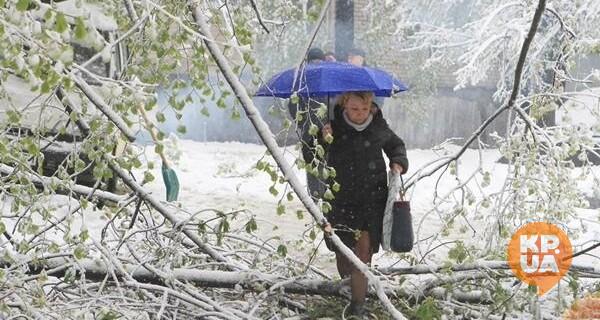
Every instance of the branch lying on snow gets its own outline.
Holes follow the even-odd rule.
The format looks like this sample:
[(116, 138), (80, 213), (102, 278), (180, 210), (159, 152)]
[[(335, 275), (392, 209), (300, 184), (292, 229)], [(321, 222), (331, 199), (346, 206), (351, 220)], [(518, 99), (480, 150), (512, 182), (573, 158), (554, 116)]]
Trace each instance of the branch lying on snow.
[[(86, 196), (92, 193), (92, 198), (109, 201), (116, 203), (123, 201), (130, 197), (127, 195), (120, 195), (109, 192), (108, 191), (98, 190), (93, 191), (93, 188), (88, 187), (76, 184), (72, 184), (67, 188), (59, 185), (55, 193), (68, 195), (73, 192), (82, 196)], [(36, 187), (46, 188), (57, 181), (49, 177), (37, 176), (23, 172), (19, 174), (25, 175)], [(0, 174), (5, 175), (11, 174), (17, 169), (4, 164), (0, 164)]]
[[(162, 277), (140, 265), (121, 264), (119, 268), (109, 269), (104, 261), (87, 259), (79, 260), (75, 263), (70, 259), (62, 257), (53, 257), (47, 259), (39, 258), (35, 261), (27, 259), (23, 262), (8, 262), (0, 259), (0, 268), (15, 268), (21, 266), (27, 266), (27, 274), (38, 275), (44, 271), (44, 276), (63, 277), (69, 268), (75, 268), (80, 273), (85, 274), (85, 279), (90, 281), (105, 282), (110, 271), (114, 273), (116, 277), (123, 280), (117, 284), (122, 285), (127, 282), (138, 284), (140, 288), (144, 288), (141, 284), (155, 288), (169, 289), (161, 286), (174, 281), (193, 284), (199, 287), (238, 289), (264, 293), (266, 289), (273, 295), (288, 293), (349, 297), (349, 287), (348, 280), (336, 281), (300, 278), (294, 279), (249, 270), (239, 272), (175, 268), (171, 270), (161, 271)], [(443, 287), (432, 288), (426, 292), (410, 292), (400, 287), (386, 286), (385, 290), (386, 294), (413, 300), (419, 300), (426, 296), (431, 296), (438, 299), (445, 300), (449, 297), (456, 301), (471, 303), (490, 303), (492, 298), (488, 290), (471, 290), (467, 292), (456, 289), (449, 292)], [(464, 271), (476, 269), (483, 271), (485, 267), (472, 265), (460, 265), (455, 269)], [(485, 268), (505, 267), (500, 261), (491, 261)], [(472, 274), (465, 276), (459, 274), (454, 277), (460, 281), (477, 277)], [(426, 273), (424, 268), (415, 268), (414, 271), (418, 274)], [(591, 267), (577, 266), (577, 270), (589, 270)], [(438, 283), (439, 287), (452, 281)], [(596, 271), (595, 276), (600, 278), (600, 271)], [(371, 291), (369, 296), (376, 296), (376, 292)], [(27, 280), (35, 280), (38, 276), (33, 276)], [(196, 296), (191, 292), (187, 292), (192, 297)]]
[[(297, 278), (292, 279), (270, 274), (252, 271), (235, 272), (177, 268), (172, 270), (164, 271), (168, 278), (163, 278), (139, 265), (123, 264), (121, 268), (109, 270), (104, 261), (87, 259), (79, 260), (75, 263), (69, 259), (60, 257), (22, 263), (10, 263), (0, 259), (0, 267), (7, 268), (13, 268), (22, 265), (27, 265), (27, 273), (35, 276), (28, 278), (33, 281), (43, 271), (46, 276), (64, 277), (70, 267), (76, 268), (78, 272), (85, 275), (85, 279), (89, 281), (101, 282), (105, 281), (109, 272), (114, 272), (117, 277), (124, 280), (119, 282), (119, 286), (128, 280), (134, 280), (145, 284), (159, 287), (170, 279), (182, 282), (188, 282), (200, 287), (242, 289), (257, 292), (274, 289), (269, 294), (293, 293), (305, 295), (310, 294), (332, 296), (350, 297), (348, 280), (336, 281)], [(488, 300), (489, 293), (479, 291), (465, 292), (453, 290), (450, 294), (456, 301), (471, 302), (484, 302)], [(421, 295), (414, 295), (388, 285), (385, 289), (386, 294), (411, 299), (418, 299)], [(449, 293), (443, 288), (435, 288), (426, 294), (441, 299), (445, 299)], [(369, 296), (375, 296), (376, 292), (371, 291)], [(125, 274), (120, 270), (124, 270), (128, 274)]]
[[(458, 160), (467, 149), (498, 116), (508, 109), (515, 108), (515, 102), (520, 91), (520, 84), (523, 70), (529, 48), (537, 31), (542, 15), (545, 10), (546, 0), (539, 0), (528, 34), (523, 43), (515, 71), (512, 91), (507, 104), (500, 108), (492, 115), (482, 123), (482, 124), (471, 136), (458, 152), (426, 173), (422, 174), (415, 178), (410, 178), (411, 181), (406, 184), (407, 189), (411, 187), (422, 178), (430, 176), (442, 168), (448, 165), (453, 161)], [(523, 119), (528, 123), (527, 119)], [(518, 114), (522, 117), (521, 113)]]
[[(390, 275), (413, 274), (420, 274), (437, 273), (444, 270), (447, 270), (455, 272), (468, 271), (479, 271), (502, 270), (510, 270), (510, 267), (507, 261), (489, 261), (476, 261), (475, 262), (448, 266), (446, 265), (426, 265), (422, 264), (409, 267), (403, 267), (381, 268), (377, 270), (383, 274)], [(578, 264), (572, 264), (569, 272), (576, 272), (581, 273), (580, 277), (584, 277), (595, 278), (600, 277), (600, 268)]]
[[(284, 154), (277, 144), (273, 134), (258, 112), (247, 92), (245, 88), (236, 76), (225, 57), (217, 45), (212, 41), (204, 39), (205, 44), (220, 70), (236, 95), (239, 101), (263, 142), (272, 155), (278, 166), (301, 201), (317, 222), (324, 227), (326, 220), (320, 210), (312, 200), (307, 192), (298, 179), (289, 163), (284, 159)], [(374, 286), (378, 296), (382, 303), (391, 315), (396, 319), (405, 319), (405, 317), (394, 307), (385, 293), (380, 281), (371, 273), (366, 265), (360, 261), (349, 248), (344, 245), (338, 236), (332, 233), (330, 237), (335, 247), (359, 270), (366, 276), (370, 284)], [(208, 25), (205, 20), (205, 17), (195, 1), (191, 0), (188, 4), (193, 15), (195, 21), (203, 35), (209, 39), (213, 38)]]
[[(107, 161), (109, 167), (128, 187), (136, 193), (136, 195), (148, 203), (175, 226), (181, 225), (182, 221), (177, 217), (176, 213), (154, 197), (139, 184), (124, 170), (118, 165), (110, 155), (102, 154), (103, 159)], [(217, 251), (212, 246), (201, 239), (195, 231), (185, 228), (181, 231), (201, 250), (217, 261), (226, 263), (231, 269), (234, 265), (236, 269), (246, 269), (248, 267), (234, 263)], [(81, 132), (86, 136), (89, 132), (89, 124), (81, 117), (77, 117), (75, 122)], [(66, 111), (79, 113), (79, 111), (71, 104), (65, 104)], [(64, 92), (59, 89), (58, 93), (64, 96)]]

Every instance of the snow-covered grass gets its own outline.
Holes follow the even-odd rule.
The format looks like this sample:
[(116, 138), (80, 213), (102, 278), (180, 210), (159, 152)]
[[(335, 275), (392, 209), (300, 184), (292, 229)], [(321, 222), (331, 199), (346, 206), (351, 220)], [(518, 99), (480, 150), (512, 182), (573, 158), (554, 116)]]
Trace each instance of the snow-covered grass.
[[(179, 201), (187, 209), (194, 211), (210, 208), (226, 211), (245, 209), (259, 221), (258, 235), (267, 238), (278, 237), (283, 240), (290, 241), (302, 239), (312, 219), (306, 212), (301, 220), (296, 216), (296, 210), (305, 210), (295, 196), (293, 201), (287, 201), (285, 186), (281, 184), (275, 185), (279, 192), (276, 197), (268, 191), (272, 183), (269, 175), (255, 169), (256, 161), (268, 159), (265, 155), (266, 148), (261, 145), (234, 142), (220, 143), (205, 143), (186, 140), (180, 140), (177, 147), (180, 151), (179, 158), (176, 162), (176, 168), (181, 186)], [(482, 188), (482, 177), (477, 178), (478, 185), (473, 181), (467, 185), (474, 190), (480, 188), (487, 193), (498, 192), (502, 187), (507, 174), (507, 165), (497, 161), (501, 156), (497, 149), (481, 150), (469, 149), (461, 158), (456, 170), (456, 176), (446, 173), (439, 180), (439, 172), (418, 182), (407, 194), (411, 202), (414, 229), (418, 236), (417, 240), (422, 240), (439, 234), (444, 227), (441, 213), (434, 211), (434, 189), (439, 197), (454, 189), (458, 180), (463, 180), (472, 175), (475, 171), (490, 172), (490, 184)], [(457, 146), (450, 146), (442, 150), (431, 150), (413, 149), (407, 151), (411, 167), (405, 177), (411, 177), (421, 166), (458, 150)], [(470, 245), (470, 239), (476, 239), (477, 232), (484, 232), (483, 223), (486, 217), (481, 216), (469, 221), (458, 221), (452, 232), (438, 242), (452, 240), (462, 240)], [(154, 173), (157, 179), (145, 187), (161, 198), (165, 196), (159, 169), (160, 160), (150, 147), (146, 149), (147, 160), (156, 162)], [(396, 262), (398, 255), (381, 252), (374, 257), (374, 265), (385, 266)], [(598, 209), (576, 209), (581, 217), (598, 222)], [(574, 241), (575, 248), (580, 243), (599, 238), (597, 228), (593, 228), (579, 239)], [(292, 147), (288, 147), (287, 159), (293, 162), (299, 152)], [(281, 198), (286, 207), (286, 213), (282, 215), (277, 214), (277, 205)], [(574, 262), (583, 262), (598, 263), (593, 258), (582, 256), (576, 258)], [(419, 257), (431, 248), (417, 245), (415, 251)], [(319, 254), (331, 258), (323, 243), (319, 248)], [(298, 177), (304, 182), (306, 177), (303, 171), (297, 170)], [(326, 259), (321, 267), (334, 271)], [(447, 250), (442, 249), (432, 254), (444, 256)], [(582, 184), (582, 188), (591, 188), (590, 180)], [(600, 168), (594, 166), (593, 171), (600, 172)], [(319, 234), (316, 243), (322, 238)], [(455, 201), (449, 201), (450, 205)]]

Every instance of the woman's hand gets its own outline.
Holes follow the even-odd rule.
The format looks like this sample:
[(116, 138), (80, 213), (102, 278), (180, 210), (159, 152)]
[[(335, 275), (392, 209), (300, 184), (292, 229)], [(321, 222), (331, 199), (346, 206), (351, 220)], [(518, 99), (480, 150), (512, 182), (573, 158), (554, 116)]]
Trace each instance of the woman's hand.
[(327, 135), (332, 135), (332, 128), (330, 123), (328, 121), (322, 128), (322, 134), (323, 138), (326, 138)]
[(325, 141), (329, 144), (330, 144), (333, 142), (332, 129), (330, 122), (327, 122), (322, 128), (322, 136)]
[(397, 174), (402, 174), (404, 172), (404, 168), (399, 164), (395, 163), (391, 163), (390, 166), (390, 170), (391, 168), (392, 173)]

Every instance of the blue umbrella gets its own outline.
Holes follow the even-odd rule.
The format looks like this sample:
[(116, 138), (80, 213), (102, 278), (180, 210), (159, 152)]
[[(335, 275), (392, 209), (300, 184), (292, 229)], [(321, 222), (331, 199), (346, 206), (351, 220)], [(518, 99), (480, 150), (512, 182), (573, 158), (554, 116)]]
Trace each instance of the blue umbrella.
[(283, 98), (289, 98), (295, 91), (300, 96), (328, 96), (350, 91), (372, 91), (377, 96), (389, 97), (394, 93), (408, 90), (407, 86), (388, 73), (382, 70), (374, 68), (356, 66), (348, 63), (332, 62), (322, 62), (302, 65), (297, 73), (298, 75), (294, 85), (294, 76), (296, 72), (295, 68), (286, 70), (274, 76), (264, 85), (260, 87), (254, 96), (271, 96)]

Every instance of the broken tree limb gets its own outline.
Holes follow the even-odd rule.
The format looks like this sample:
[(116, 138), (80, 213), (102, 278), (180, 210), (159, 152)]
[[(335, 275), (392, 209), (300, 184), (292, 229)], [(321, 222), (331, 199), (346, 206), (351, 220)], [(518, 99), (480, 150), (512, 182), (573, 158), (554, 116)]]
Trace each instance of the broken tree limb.
[[(86, 196), (92, 193), (92, 198), (118, 203), (121, 201), (125, 200), (130, 196), (126, 195), (120, 195), (109, 192), (88, 187), (76, 184), (71, 184), (68, 188), (57, 185), (56, 193), (67, 195), (72, 192), (82, 196)], [(24, 172), (20, 173), (24, 175), (36, 186), (42, 188), (46, 188), (57, 181), (52, 178), (41, 176), (37, 176)], [(0, 164), (0, 174), (7, 175), (14, 173), (15, 168), (9, 166), (4, 164)]]
[[(471, 271), (506, 270), (510, 270), (510, 267), (507, 261), (486, 261), (478, 261), (455, 265), (426, 265), (424, 264), (407, 267), (378, 268), (377, 270), (381, 273), (387, 275), (416, 274), (422, 274), (437, 273), (446, 270), (454, 272)], [(576, 272), (584, 274), (591, 278), (600, 277), (600, 268), (578, 264), (572, 264), (569, 272)]]
[(81, 78), (77, 76), (71, 76), (72, 79), (80, 90), (82, 91), (92, 104), (93, 104), (120, 130), (127, 139), (131, 142), (135, 141), (135, 134), (129, 127), (126, 122), (122, 119), (120, 115), (113, 111), (112, 109), (104, 100), (92, 87), (88, 85), (86, 81)]
[[(266, 292), (275, 295), (284, 293), (289, 294), (335, 296), (350, 298), (349, 280), (334, 281), (317, 279), (299, 278), (292, 279), (276, 275), (249, 270), (245, 271), (226, 271), (191, 269), (177, 268), (163, 271), (169, 278), (162, 277), (140, 265), (123, 264), (118, 268), (111, 269), (104, 260), (83, 259), (74, 263), (74, 259), (61, 257), (54, 257), (47, 259), (39, 258), (35, 260), (28, 259), (24, 262), (8, 262), (0, 259), (0, 267), (5, 268), (26, 267), (26, 273), (34, 275), (26, 279), (30, 281), (42, 275), (63, 278), (67, 273), (69, 268), (73, 268), (88, 281), (97, 282), (106, 281), (106, 276), (112, 273), (120, 280), (117, 284), (122, 286), (126, 283), (136, 283), (140, 285), (152, 286), (158, 290), (164, 285), (171, 285), (173, 280), (184, 283), (190, 283), (197, 287), (212, 288), (241, 289), (264, 294)], [(411, 300), (416, 302), (426, 296), (431, 296), (438, 299), (445, 300), (449, 297), (457, 301), (467, 302), (490, 303), (490, 293), (484, 290), (462, 291), (458, 289), (449, 290), (439, 287), (435, 288), (424, 294), (417, 294), (399, 287), (388, 286), (384, 289), (386, 294)], [(368, 294), (373, 297), (378, 293), (372, 290)], [(190, 298), (195, 296), (189, 292)]]
[[(226, 58), (220, 50), (216, 43), (209, 39), (213, 39), (213, 36), (202, 12), (196, 1), (191, 0), (187, 2), (194, 18), (194, 20), (200, 29), (200, 33), (206, 38), (203, 40), (208, 50), (241, 104), (264, 144), (270, 152), (292, 188), (301, 201), (314, 218), (321, 226), (325, 226), (327, 222), (320, 210), (311, 198), (294, 173), (291, 166), (284, 158), (284, 154), (277, 144), (273, 134), (258, 112), (246, 90), (231, 68)], [(373, 275), (365, 264), (361, 262), (357, 256), (346, 246), (342, 242), (339, 237), (332, 232), (328, 235), (337, 249), (359, 270), (366, 276), (370, 284), (374, 287), (381, 302), (392, 316), (396, 319), (406, 319), (393, 305), (385, 293), (383, 288), (378, 278)]]
[[(182, 222), (172, 210), (155, 198), (139, 184), (124, 170), (116, 162), (111, 155), (103, 154), (103, 158), (114, 173), (132, 190), (136, 193), (136, 195), (148, 203), (164, 217), (171, 222), (173, 226), (179, 226)], [(183, 228), (182, 232), (203, 252), (207, 254), (217, 261), (225, 263), (229, 268), (242, 269), (247, 269), (247, 267), (236, 263), (227, 258), (201, 239), (196, 232), (187, 228)], [(89, 125), (86, 120), (78, 116), (75, 122), (79, 129), (86, 135), (89, 133)], [(74, 105), (65, 104), (66, 110), (71, 110), (71, 112), (79, 112)]]

